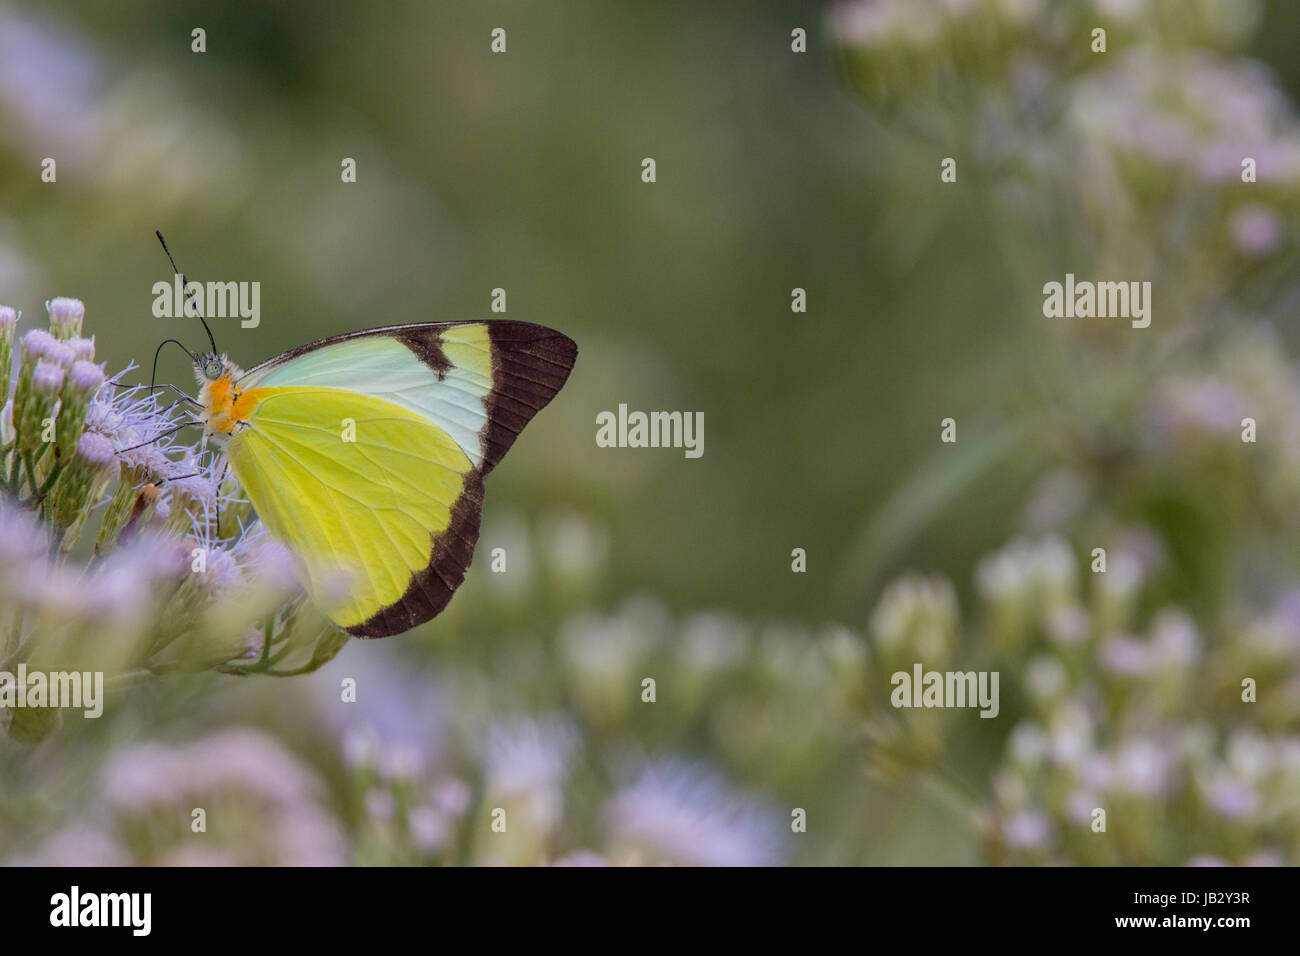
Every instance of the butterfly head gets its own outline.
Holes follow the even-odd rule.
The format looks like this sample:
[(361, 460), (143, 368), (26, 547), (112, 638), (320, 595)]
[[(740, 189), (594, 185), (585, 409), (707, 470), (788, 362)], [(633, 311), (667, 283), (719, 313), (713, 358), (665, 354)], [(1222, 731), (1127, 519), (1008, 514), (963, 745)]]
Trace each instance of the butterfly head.
[(195, 374), (200, 385), (205, 385), (227, 376), (231, 366), (224, 355), (208, 352), (210, 353), (197, 353), (194, 358)]

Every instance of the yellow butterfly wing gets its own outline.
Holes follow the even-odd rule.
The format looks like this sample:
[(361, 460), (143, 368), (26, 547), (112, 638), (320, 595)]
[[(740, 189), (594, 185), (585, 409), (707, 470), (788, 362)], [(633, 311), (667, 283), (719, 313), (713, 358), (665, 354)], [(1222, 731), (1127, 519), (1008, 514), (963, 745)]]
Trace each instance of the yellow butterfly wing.
[(237, 382), (247, 420), (225, 444), (225, 455), (265, 525), (300, 556), (309, 593), (339, 626), (360, 637), (381, 637), (407, 630), (441, 612), (465, 576), (477, 540), (483, 500), (483, 476), (497, 464), (525, 424), (564, 384), (576, 356), (576, 346), (560, 333), (524, 322), (407, 325), (325, 340), (249, 371)]

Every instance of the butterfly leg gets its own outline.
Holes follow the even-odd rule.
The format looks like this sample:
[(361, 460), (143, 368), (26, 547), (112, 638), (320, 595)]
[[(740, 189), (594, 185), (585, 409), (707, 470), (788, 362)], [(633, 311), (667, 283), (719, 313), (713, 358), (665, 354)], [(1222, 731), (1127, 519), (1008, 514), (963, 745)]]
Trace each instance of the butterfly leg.
[[(170, 388), (180, 396), (180, 400), (184, 401), (195, 407), (203, 408), (202, 403), (186, 393), (176, 385), (169, 383), (156, 387)], [(176, 402), (170, 407), (175, 407)]]
[[(186, 402), (196, 407), (203, 408), (202, 404), (194, 398), (186, 393), (176, 385), (170, 383), (154, 386), (155, 388), (169, 388), (175, 391)], [(106, 383), (116, 388), (134, 388), (143, 387), (138, 385), (134, 386), (124, 384), (113, 380), (110, 380)]]
[(215, 529), (216, 537), (220, 538), (221, 534), (221, 511), (220, 507), (221, 491), (227, 469), (229, 464), (228, 460), (223, 458), (223, 462), (222, 467), (216, 482), (216, 494), (215, 499), (216, 521)]

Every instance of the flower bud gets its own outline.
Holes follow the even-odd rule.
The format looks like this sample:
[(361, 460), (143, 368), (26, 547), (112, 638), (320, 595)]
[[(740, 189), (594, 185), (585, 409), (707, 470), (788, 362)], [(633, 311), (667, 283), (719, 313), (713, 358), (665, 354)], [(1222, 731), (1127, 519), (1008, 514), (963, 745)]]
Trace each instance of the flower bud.
[(9, 389), (13, 350), (13, 340), (20, 313), (8, 306), (0, 306), (0, 398), (7, 398)]
[(132, 507), (136, 497), (136, 487), (132, 479), (128, 464), (123, 461), (119, 463), (118, 482), (115, 490), (106, 507), (95, 545), (96, 554), (104, 554), (115, 546), (119, 534), (130, 518)]
[(54, 339), (46, 331), (35, 329), (25, 334), (21, 341), (20, 358), (13, 400), (15, 413), (14, 418), (15, 423), (19, 422), (21, 410), (26, 403), (31, 387), (31, 376), (37, 362), (43, 359), (47, 348), (54, 343)]
[(15, 420), (19, 449), (25, 453), (35, 452), (44, 442), (47, 422), (52, 422), (65, 375), (63, 368), (43, 359), (38, 359), (30, 374), (28, 387), (20, 405), (16, 404)]
[(96, 365), (86, 360), (77, 360), (72, 364), (64, 384), (56, 432), (59, 460), (64, 461), (73, 453), (82, 434), (88, 405), (104, 381), (103, 371)]
[(95, 347), (94, 336), (87, 338), (75, 338), (68, 340), (67, 344), (73, 351), (76, 359), (86, 361), (92, 361), (95, 353)]
[(68, 340), (80, 335), (85, 308), (81, 301), (73, 298), (59, 297), (46, 302), (46, 308), (49, 314), (50, 330), (54, 337), (61, 340)]
[[(26, 419), (28, 406), (35, 400), (32, 391), (32, 376), (40, 362), (60, 367), (58, 350), (64, 348), (49, 333), (42, 330), (30, 330), (22, 339), (20, 360), (14, 394), (14, 423), (21, 441), (31, 442), (29, 450), (39, 443), (39, 430), (35, 435), (28, 437), (22, 435), (22, 424)], [(39, 423), (44, 416), (38, 416), (35, 420)]]
[[(112, 477), (116, 456), (112, 443), (106, 437), (92, 433), (84, 433), (80, 438), (49, 498), (50, 513), (57, 524), (67, 529), (78, 526)], [(65, 537), (64, 545), (71, 546)]]
[(940, 575), (929, 576), (909, 575), (898, 579), (885, 588), (871, 616), (869, 628), (883, 670), (908, 669), (917, 661), (931, 668), (942, 668), (948, 660), (955, 641), (960, 617), (955, 592), (949, 581)]
[(76, 360), (76, 354), (72, 347), (64, 342), (56, 341), (48, 346), (44, 356), (47, 361), (67, 370)]

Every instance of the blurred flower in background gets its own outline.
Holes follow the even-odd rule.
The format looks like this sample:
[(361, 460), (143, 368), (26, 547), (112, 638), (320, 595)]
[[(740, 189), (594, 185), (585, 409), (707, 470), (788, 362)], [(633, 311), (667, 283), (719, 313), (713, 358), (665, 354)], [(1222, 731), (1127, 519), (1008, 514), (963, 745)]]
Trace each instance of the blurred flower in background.
[[(0, 515), (0, 624), (39, 619), (80, 654), (149, 673), (116, 685), (103, 719), (21, 724), (0, 747), (0, 860), (18, 864), (740, 865), (905, 863), (1257, 865), (1300, 864), (1300, 584), (1293, 544), (1300, 533), (1300, 374), (1292, 357), (1300, 140), (1293, 98), (1254, 54), (1267, 7), (1228, 0), (850, 0), (829, 6), (823, 35), (856, 99), (737, 49), (764, 48), (701, 6), (690, 13), (734, 87), (644, 38), (646, 23), (577, 11), (530, 29), (607, 39), (583, 45), (611, 70), (651, 46), (666, 91), (629, 102), (619, 82), (564, 86), (535, 61), (524, 107), (463, 51), (400, 57), (408, 38), (473, 36), (479, 25), (413, 11), (388, 26), (338, 17), (342, 34), (302, 35), (259, 6), (251, 13), (275, 54), (234, 63), (124, 65), (106, 27), (0, 5), (0, 174), (18, 184), (52, 151), (94, 216), (72, 240), (38, 185), (19, 187), (0, 224), (0, 299), (27, 307), (49, 276), (88, 275), (132, 234), (141, 204), (197, 219), (231, 261), (272, 263), (286, 320), (244, 346), (268, 353), (338, 329), (479, 308), (510, 262), (511, 303), (564, 303), (596, 357), (572, 385), (572, 417), (495, 478), (476, 561), (463, 590), (432, 626), (387, 642), (329, 642), (271, 572), (283, 563), (207, 456), (177, 440), (141, 445), (104, 481), (98, 436), (119, 449), (149, 440), (174, 420), (151, 395), (91, 381), (135, 342), (115, 321), (60, 339), (66, 306), (40, 331), (0, 315), (30, 408), (87, 391), (76, 484), (62, 524), (11, 506)], [(695, 471), (590, 450), (588, 411), (640, 392), (657, 408), (698, 400), (720, 427)], [(1043, 318), (1041, 288), (1065, 276), (1153, 281), (1153, 324)], [(891, 675), (925, 669), (1000, 673), (1000, 712), (891, 707)], [(173, 553), (156, 541), (192, 537), (219, 550), (214, 592), (274, 583), (274, 599), (235, 621), (208, 592), (177, 592)], [(673, 176), (629, 201), (605, 157), (646, 153), (645, 129), (657, 129)], [(384, 52), (396, 71), (337, 80), (334, 40)], [(89, 559), (100, 528), (132, 517), (164, 537)], [(316, 672), (281, 682), (237, 675), (272, 666), (284, 627), (303, 627), (293, 662)], [(774, 285), (808, 284), (818, 335), (795, 336)], [(819, 540), (803, 576), (781, 565), (794, 531)], [(366, 194), (339, 193), (336, 156), (358, 155)], [(202, 636), (197, 668), (161, 656), (178, 633)], [(939, 414), (958, 416), (960, 441), (925, 459)], [(249, 87), (229, 110), (207, 94), (222, 75)], [(754, 30), (788, 36), (787, 15), (756, 10)], [(90, 515), (63, 558), (53, 557), (83, 509)], [(144, 295), (102, 273), (107, 296)], [(358, 96), (364, 121), (326, 105)], [(23, 427), (12, 406), (2, 429), (12, 444)], [(193, 521), (221, 501), (222, 527)], [(939, 181), (943, 158), (956, 159), (957, 183)]]
[(333, 815), (319, 802), (324, 794), (319, 778), (281, 745), (263, 733), (248, 728), (229, 728), (176, 747), (142, 743), (120, 749), (105, 766), (99, 784), (104, 803), (94, 808), (73, 831), (57, 833), (33, 854), (12, 862), (40, 865), (271, 865), (304, 866), (337, 865), (345, 861), (343, 834)]
[[(1240, 56), (1260, 13), (1252, 2), (898, 3), (862, 0), (836, 7), (829, 22), (851, 77), (869, 103), (936, 156), (958, 156), (991, 200), (989, 224), (1019, 285), (1009, 290), (1018, 310), (1035, 316), (1038, 287), (1066, 273), (1153, 280), (1159, 314), (1149, 331), (1083, 320), (1034, 323), (1022, 373), (1029, 387), (985, 406), (1014, 424), (1003, 458), (1028, 460), (1043, 477), (1020, 522), (1039, 536), (1014, 539), (976, 564), (973, 580), (979, 606), (957, 639), (960, 660), (999, 669), (1015, 702), (1001, 760), (990, 779), (992, 799), (962, 794), (990, 862), (1175, 865), (1212, 859), (1229, 863), (1300, 862), (1300, 802), (1293, 784), (1300, 644), (1286, 637), (1257, 642), (1295, 587), (1297, 371), (1275, 326), (1295, 291), (1293, 230), (1300, 196), (1300, 132), (1293, 106), (1263, 66)], [(888, 756), (893, 765), (910, 757), (923, 773), (945, 762), (945, 735), (936, 734)], [(906, 579), (885, 589), (872, 620), (897, 621)], [(876, 625), (877, 655), (892, 662), (899, 626)], [(918, 646), (902, 656), (943, 666), (948, 651)], [(1105, 51), (1095, 48), (1097, 27), (1106, 30)]]

